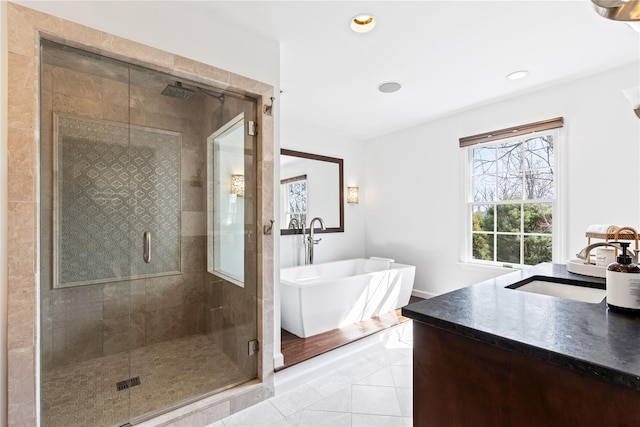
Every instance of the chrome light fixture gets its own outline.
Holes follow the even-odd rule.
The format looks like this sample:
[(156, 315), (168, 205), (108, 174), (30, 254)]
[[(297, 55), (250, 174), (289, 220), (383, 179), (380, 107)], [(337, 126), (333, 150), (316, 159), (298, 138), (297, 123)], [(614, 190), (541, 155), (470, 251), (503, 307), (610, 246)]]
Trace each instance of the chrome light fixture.
[(359, 187), (347, 187), (347, 203), (358, 204), (359, 200)]
[(640, 21), (640, 0), (591, 0), (596, 11), (600, 15), (608, 19), (619, 21)]
[(232, 175), (231, 178), (231, 194), (232, 194), (243, 197), (245, 193), (244, 176), (244, 175)]

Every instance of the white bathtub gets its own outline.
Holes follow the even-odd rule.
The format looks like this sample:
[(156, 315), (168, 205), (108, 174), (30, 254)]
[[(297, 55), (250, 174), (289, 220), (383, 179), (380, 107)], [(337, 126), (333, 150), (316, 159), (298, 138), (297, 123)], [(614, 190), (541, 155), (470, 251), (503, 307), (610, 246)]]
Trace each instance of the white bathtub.
[(372, 257), (368, 259), (355, 259), (319, 264), (301, 266), (281, 269), (280, 280), (281, 288), (281, 322), (282, 328), (302, 338), (308, 337), (386, 313), (408, 304), (413, 286), (415, 274), (415, 266), (399, 264), (390, 259)]

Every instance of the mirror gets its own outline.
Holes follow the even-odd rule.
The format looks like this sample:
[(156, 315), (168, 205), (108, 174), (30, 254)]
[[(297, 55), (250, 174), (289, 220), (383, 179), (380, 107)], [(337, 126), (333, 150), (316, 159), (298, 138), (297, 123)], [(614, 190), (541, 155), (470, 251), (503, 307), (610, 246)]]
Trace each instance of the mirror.
[(343, 159), (284, 149), (281, 149), (280, 162), (280, 227), (282, 235), (300, 234), (302, 221), (307, 227), (313, 217), (320, 217), (325, 221), (326, 230), (315, 228), (314, 233), (344, 232)]

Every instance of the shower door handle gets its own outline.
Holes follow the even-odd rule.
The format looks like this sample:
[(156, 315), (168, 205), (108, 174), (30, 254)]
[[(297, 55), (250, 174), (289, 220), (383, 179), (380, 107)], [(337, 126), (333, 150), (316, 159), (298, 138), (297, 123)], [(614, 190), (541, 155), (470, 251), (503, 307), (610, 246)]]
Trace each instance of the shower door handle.
[(149, 263), (151, 259), (151, 235), (150, 231), (145, 231), (143, 235), (143, 259), (145, 263)]

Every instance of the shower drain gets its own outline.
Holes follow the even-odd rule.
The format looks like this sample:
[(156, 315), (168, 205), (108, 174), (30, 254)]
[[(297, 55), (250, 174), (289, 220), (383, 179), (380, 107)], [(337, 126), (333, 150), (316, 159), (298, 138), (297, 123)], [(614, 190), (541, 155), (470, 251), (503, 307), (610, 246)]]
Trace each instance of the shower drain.
[(116, 383), (117, 391), (119, 391), (127, 389), (134, 386), (140, 385), (140, 378), (141, 377), (138, 376), (122, 381)]

